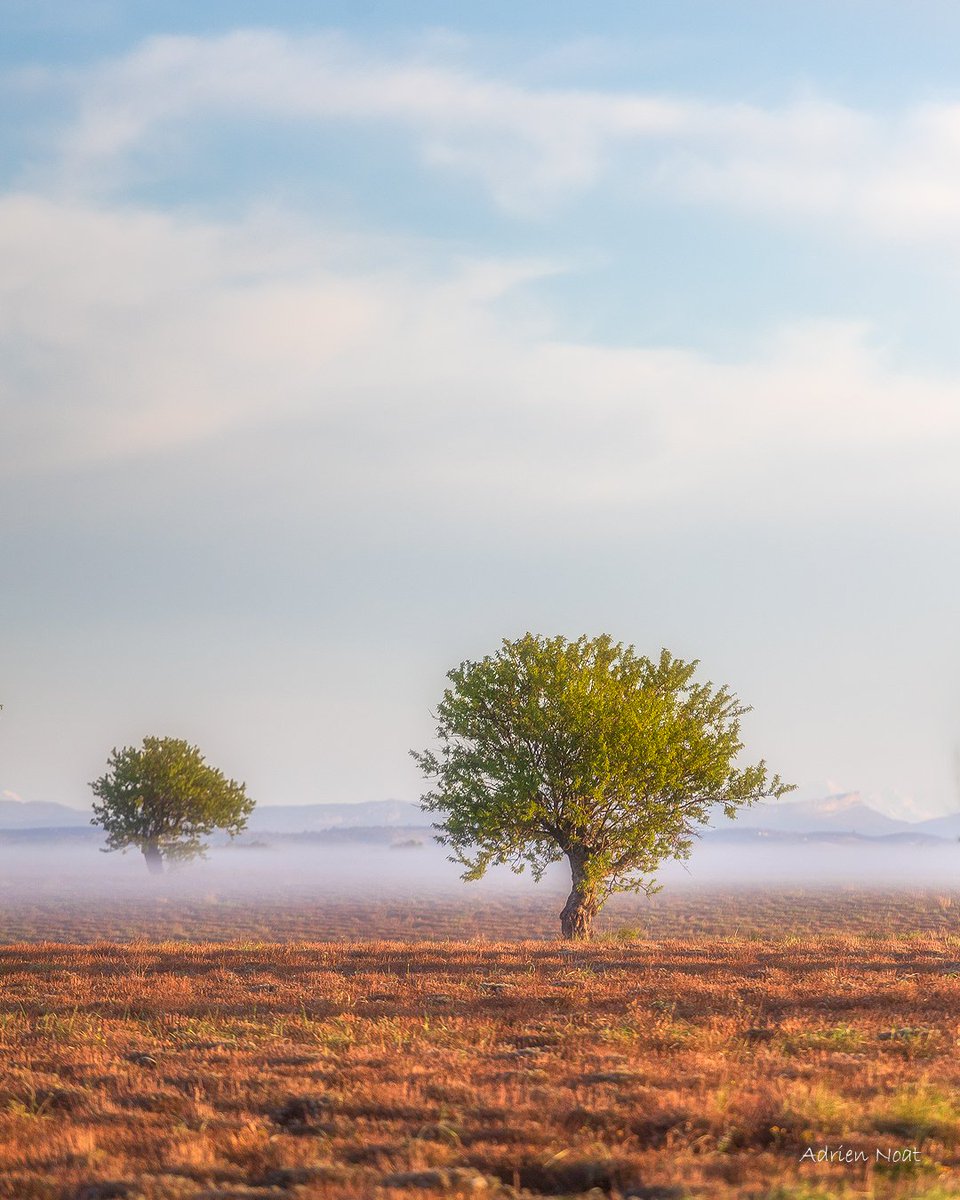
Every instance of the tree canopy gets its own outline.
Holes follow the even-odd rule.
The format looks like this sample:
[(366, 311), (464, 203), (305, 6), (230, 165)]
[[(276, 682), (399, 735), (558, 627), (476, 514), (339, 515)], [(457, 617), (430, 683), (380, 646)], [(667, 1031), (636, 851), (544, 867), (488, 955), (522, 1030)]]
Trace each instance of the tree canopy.
[(538, 881), (548, 864), (568, 858), (573, 887), (560, 918), (564, 937), (587, 937), (603, 903), (613, 892), (657, 890), (654, 873), (665, 857), (688, 858), (693, 840), (717, 804), (732, 818), (740, 806), (793, 790), (759, 763), (735, 766), (741, 750), (740, 718), (749, 711), (727, 687), (694, 681), (699, 661), (684, 662), (664, 649), (654, 661), (604, 635), (570, 640), (527, 634), (515, 641), (504, 639), (498, 652), (477, 662), (465, 661), (447, 674), (450, 682), (436, 710), (438, 747), (411, 753), (433, 788), (422, 797), (422, 808), (442, 815), (437, 840), (452, 849), (451, 859), (465, 866), (464, 879), (478, 880), (492, 864), (509, 864), (516, 872), (528, 867)]
[(203, 838), (219, 828), (233, 836), (242, 831), (255, 802), (247, 797), (244, 784), (226, 778), (222, 772), (207, 764), (199, 749), (182, 739), (145, 737), (141, 747), (113, 748), (105, 775), (89, 784), (100, 803), (94, 802), (92, 822), (107, 832), (107, 850), (125, 850), (131, 846), (141, 850), (151, 872), (162, 872), (164, 859), (187, 859), (204, 855), (206, 847)]

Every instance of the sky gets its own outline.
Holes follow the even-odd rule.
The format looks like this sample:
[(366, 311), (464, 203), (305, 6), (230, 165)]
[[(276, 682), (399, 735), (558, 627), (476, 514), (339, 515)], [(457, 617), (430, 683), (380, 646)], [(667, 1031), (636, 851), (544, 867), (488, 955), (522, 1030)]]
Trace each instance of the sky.
[(407, 751), (429, 745), (447, 670), (523, 633), (608, 634), (652, 656), (664, 645), (753, 706), (742, 727), (746, 749), (810, 795), (855, 789), (894, 815), (929, 817), (960, 808), (954, 759), (960, 738), (960, 341), (956, 329), (960, 283), (960, 10), (950, 3), (686, 2), (293, 3), (3, 0), (0, 20), (0, 793), (84, 806), (112, 748), (152, 735), (186, 737), (262, 804), (417, 798), (424, 788)]

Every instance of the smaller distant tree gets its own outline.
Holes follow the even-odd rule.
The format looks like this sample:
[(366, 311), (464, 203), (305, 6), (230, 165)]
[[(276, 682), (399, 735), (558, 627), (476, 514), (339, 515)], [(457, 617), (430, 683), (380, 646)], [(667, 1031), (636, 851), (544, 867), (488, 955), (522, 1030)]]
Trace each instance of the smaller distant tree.
[(184, 860), (205, 856), (206, 845), (202, 838), (220, 829), (234, 837), (244, 829), (255, 802), (247, 797), (244, 784), (226, 778), (221, 771), (207, 764), (199, 749), (182, 739), (145, 737), (141, 747), (113, 748), (105, 775), (90, 784), (96, 798), (91, 823), (102, 827), (107, 835), (107, 851), (139, 848), (151, 873), (162, 874), (165, 860)]

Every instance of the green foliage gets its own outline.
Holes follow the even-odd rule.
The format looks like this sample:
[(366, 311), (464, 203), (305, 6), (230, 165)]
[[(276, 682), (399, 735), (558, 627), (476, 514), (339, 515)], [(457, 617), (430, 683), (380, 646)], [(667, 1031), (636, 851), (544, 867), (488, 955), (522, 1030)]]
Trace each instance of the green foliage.
[(99, 802), (94, 802), (92, 824), (100, 825), (107, 834), (107, 850), (125, 850), (133, 845), (146, 855), (159, 853), (164, 859), (187, 859), (204, 855), (203, 837), (220, 828), (232, 836), (242, 831), (255, 803), (245, 794), (245, 785), (226, 778), (221, 771), (207, 765), (198, 748), (181, 739), (146, 737), (141, 748), (129, 747), (111, 751), (107, 773), (90, 785)]
[(453, 849), (452, 860), (465, 866), (464, 879), (479, 879), (492, 864), (508, 864), (519, 873), (526, 865), (538, 880), (548, 864), (568, 856), (580, 894), (596, 907), (612, 892), (654, 890), (653, 872), (666, 857), (688, 857), (693, 839), (715, 804), (733, 817), (739, 806), (792, 790), (760, 763), (734, 766), (742, 747), (739, 718), (749, 710), (726, 688), (693, 681), (699, 662), (683, 662), (664, 649), (656, 662), (605, 636), (570, 641), (527, 634), (479, 662), (464, 662), (447, 674), (450, 682), (436, 711), (438, 748), (410, 752), (433, 787), (421, 800), (423, 808), (443, 815), (437, 840)]

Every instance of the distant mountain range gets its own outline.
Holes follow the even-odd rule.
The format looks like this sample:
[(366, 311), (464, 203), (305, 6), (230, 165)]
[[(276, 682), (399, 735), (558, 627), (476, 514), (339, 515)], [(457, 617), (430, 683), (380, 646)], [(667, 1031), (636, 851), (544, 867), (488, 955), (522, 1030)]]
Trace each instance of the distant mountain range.
[(66, 828), (89, 824), (91, 813), (56, 803), (33, 801), (27, 802), (8, 799), (0, 799), (0, 829), (13, 829)]
[[(400, 801), (385, 800), (346, 804), (281, 805), (256, 807), (248, 823), (249, 832), (291, 833), (320, 831), (344, 827), (429, 828), (433, 819), (432, 814), (424, 813), (418, 805)], [(57, 803), (0, 799), (0, 830), (71, 828), (90, 825), (91, 810), (80, 810)]]
[(890, 817), (865, 804), (859, 792), (847, 792), (812, 800), (773, 803), (761, 802), (740, 810), (735, 820), (727, 818), (720, 807), (715, 809), (709, 821), (710, 827), (720, 832), (734, 830), (762, 830), (787, 834), (807, 834), (820, 833), (853, 834), (869, 837), (883, 837), (898, 834), (920, 835), (951, 839), (960, 837), (960, 813), (916, 822)]
[(248, 829), (252, 832), (308, 832), (346, 827), (429, 828), (434, 818), (433, 814), (426, 813), (416, 804), (400, 801), (387, 800), (344, 804), (330, 803), (326, 804), (261, 806), (255, 809), (248, 822)]
[[(866, 804), (858, 791), (811, 800), (758, 804), (742, 809), (734, 820), (727, 818), (720, 807), (714, 808), (705, 831), (706, 836), (763, 831), (781, 835), (833, 834), (872, 838), (908, 835), (952, 839), (960, 839), (960, 813), (914, 822), (889, 817)], [(256, 807), (248, 823), (248, 833), (297, 834), (328, 830), (429, 829), (435, 817), (414, 804), (393, 799), (352, 804), (268, 805)], [(0, 803), (0, 830), (89, 828), (90, 812), (51, 802), (30, 802), (2, 799)]]
[(709, 825), (720, 832), (730, 829), (761, 829), (785, 833), (839, 832), (876, 836), (917, 830), (917, 824), (886, 816), (864, 803), (858, 792), (825, 797), (820, 799), (773, 803), (760, 802), (740, 810), (734, 819), (727, 818), (719, 806), (713, 810)]

